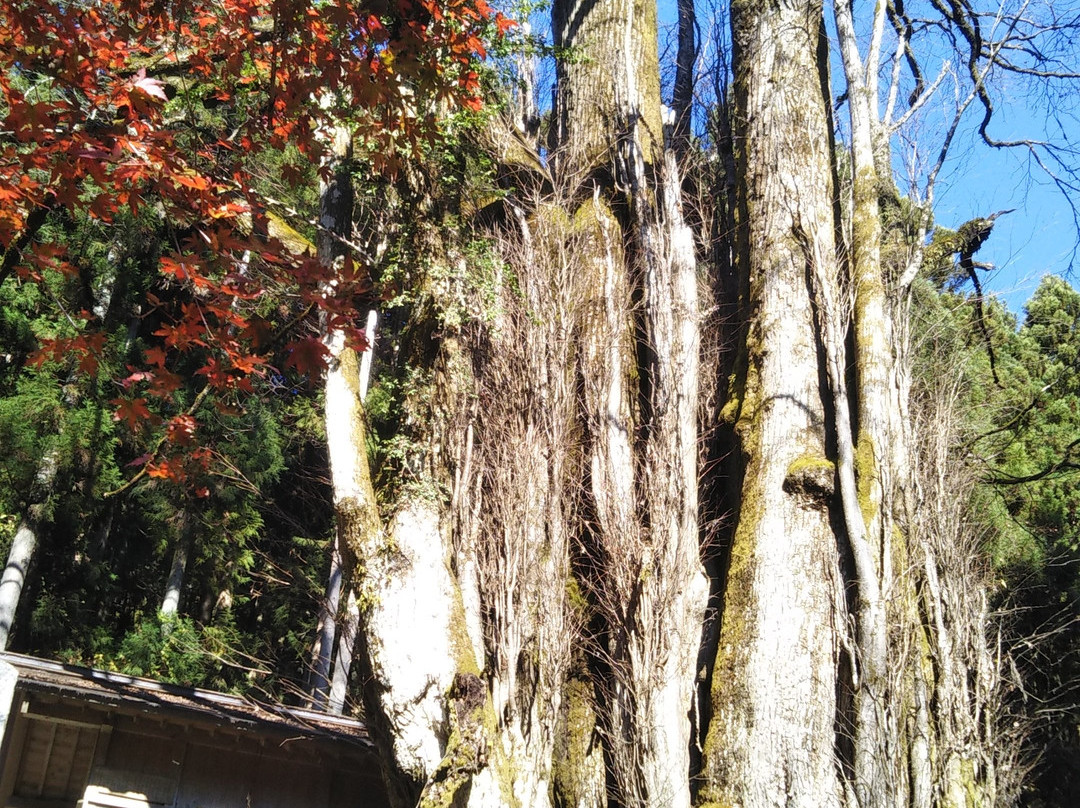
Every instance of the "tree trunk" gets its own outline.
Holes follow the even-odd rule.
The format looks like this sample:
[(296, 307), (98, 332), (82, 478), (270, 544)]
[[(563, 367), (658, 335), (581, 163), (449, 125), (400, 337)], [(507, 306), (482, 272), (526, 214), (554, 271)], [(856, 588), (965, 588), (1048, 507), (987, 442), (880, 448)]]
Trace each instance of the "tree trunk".
[(698, 50), (696, 39), (696, 14), (693, 0), (677, 0), (678, 26), (678, 37), (676, 61), (676, 74), (674, 83), (672, 105), (675, 120), (672, 135), (672, 147), (681, 162), (688, 152), (690, 144), (694, 92), (695, 70)]
[(42, 461), (35, 478), (32, 494), (33, 500), (20, 520), (10, 548), (6, 564), (0, 582), (0, 651), (6, 650), (15, 624), (15, 618), (28, 571), (38, 547), (42, 506), (51, 494), (58, 469), (58, 451), (54, 449), (47, 453)]
[[(336, 534), (332, 547), (330, 576), (321, 609), (314, 652), (311, 693), (314, 707), (326, 707), (331, 713), (340, 715), (343, 711), (359, 625), (359, 609), (352, 583), (353, 572), (351, 568), (352, 552), (347, 556), (342, 552), (340, 534)], [(374, 309), (368, 312), (365, 333), (367, 344), (360, 361), (357, 395), (361, 405), (369, 387), (374, 350), (377, 313)], [(342, 590), (347, 586), (347, 608), (344, 622), (338, 631), (338, 618)], [(331, 656), (336, 642), (337, 649), (331, 677)], [(339, 368), (332, 368), (330, 372), (337, 372)]]
[(331, 664), (337, 631), (337, 618), (340, 607), (344, 570), (344, 564), (340, 544), (340, 533), (336, 532), (332, 543), (329, 578), (324, 596), (320, 604), (320, 608), (316, 639), (313, 650), (310, 683), (311, 706), (316, 709), (326, 708), (330, 685)]
[[(693, 721), (704, 722), (697, 801), (712, 806), (927, 806), (931, 763), (950, 784), (974, 766), (971, 757), (944, 756), (929, 717), (932, 700), (954, 705), (954, 738), (971, 737), (970, 707), (954, 664), (935, 681), (931, 662), (951, 652), (945, 594), (935, 595), (936, 551), (907, 536), (904, 349), (893, 345), (896, 312), (882, 268), (871, 72), (851, 62), (855, 185), (852, 226), (845, 234), (838, 199), (823, 0), (733, 4), (734, 74), (729, 214), (738, 279), (713, 284), (724, 293), (737, 286), (741, 345), (722, 418), (737, 452), (706, 491), (731, 486), (738, 513), (713, 584), (719, 612), (706, 706), (694, 703), (707, 593), (699, 549), (699, 307), (694, 240), (682, 217), (676, 161), (663, 147), (654, 7), (643, 0), (556, 1), (552, 11), (556, 45), (580, 56), (558, 62), (552, 180), (557, 192), (541, 199), (508, 192), (493, 237), (497, 260), (473, 262), (457, 254), (446, 224), (418, 226), (417, 265), (428, 267), (408, 317), (388, 316), (401, 363), (429, 374), (405, 403), (409, 478), (383, 531), (370, 480), (355, 355), (334, 345), (327, 381), (327, 424), (340, 533), (355, 557), (366, 718), (383, 753), (394, 804), (413, 806), (689, 806)], [(838, 33), (847, 38), (850, 7), (837, 3)], [(440, 202), (428, 194), (422, 204), (435, 220)]]
[(874, 157), (874, 139), (877, 126), (877, 70), (880, 35), (885, 16), (884, 4), (875, 10), (874, 32), (865, 66), (858, 52), (850, 4), (839, 0), (835, 8), (848, 91), (852, 138), (853, 190), (849, 257), (854, 299), (853, 323), (856, 373), (855, 411), (857, 438), (851, 427), (860, 489), (847, 495), (847, 500), (856, 499), (850, 519), (858, 520), (859, 546), (865, 549), (864, 563), (856, 565), (857, 605), (858, 679), (854, 696), (854, 785), (859, 804), (871, 808), (899, 805), (905, 779), (902, 766), (898, 766), (895, 715), (889, 715), (889, 649), (887, 621), (881, 593), (892, 594), (894, 529), (892, 491), (898, 469), (899, 433), (895, 415), (897, 402), (890, 385), (890, 373), (895, 366), (891, 324), (881, 263), (880, 182)]
[(746, 127), (735, 135), (739, 178), (739, 264), (743, 279), (741, 309), (747, 328), (732, 399), (724, 412), (734, 419), (743, 462), (742, 497), (727, 570), (719, 645), (713, 674), (712, 717), (704, 752), (702, 800), (711, 805), (776, 806), (839, 806), (844, 799), (837, 773), (837, 677), (844, 627), (842, 572), (830, 510), (834, 495), (835, 466), (831, 459), (815, 309), (809, 289), (812, 255), (835, 257), (831, 135), (823, 58), (824, 36), (820, 3), (811, 0), (774, 6), (743, 1), (732, 5), (735, 119)]
[[(697, 464), (698, 302), (693, 238), (681, 217), (678, 176), (663, 147), (654, 7), (645, 2), (602, 1), (571, 11), (564, 2), (554, 7), (558, 43), (591, 55), (559, 70), (560, 177), (570, 184), (571, 208), (512, 198), (513, 226), (502, 234), (502, 256), (513, 272), (513, 286), (499, 269), (489, 282), (498, 293), (496, 314), (466, 341), (444, 319), (429, 392), (412, 415), (429, 450), (422, 463), (430, 484), (451, 481), (449, 502), (405, 493), (385, 538), (366, 530), (349, 542), (357, 554), (367, 718), (387, 754), (398, 803), (544, 806), (554, 797), (560, 804), (595, 805), (607, 797), (618, 804), (688, 806), (695, 661), (706, 595), (698, 548)], [(430, 261), (455, 270), (428, 291), (436, 307), (470, 297), (469, 278), (481, 271), (434, 242)], [(353, 437), (339, 442), (363, 457), (362, 442)], [(354, 420), (354, 433), (363, 423), (358, 409), (333, 421)], [(575, 639), (583, 630), (590, 636), (584, 652)]]
[(193, 530), (189, 524), (189, 516), (185, 513), (182, 521), (181, 534), (178, 538), (168, 576), (165, 594), (162, 600), (161, 611), (162, 615), (177, 615), (187, 566), (194, 541), (194, 535)]
[[(330, 361), (325, 380), (325, 418), (339, 547), (355, 557), (354, 580), (360, 614), (359, 656), (364, 680), (365, 713), (374, 740), (379, 747), (390, 801), (396, 806), (441, 805), (464, 798), (477, 805), (501, 804), (500, 785), (488, 768), (490, 704), (479, 676), (482, 662), (475, 649), (482, 640), (470, 636), (467, 625), (479, 625), (479, 616), (466, 619), (462, 589), (450, 566), (453, 555), (450, 532), (438, 503), (431, 496), (409, 492), (401, 497), (389, 525), (384, 529), (375, 495), (367, 453), (367, 425), (362, 400), (361, 362), (355, 350), (345, 346), (342, 333), (332, 332), (325, 336)], [(350, 233), (351, 199), (347, 167), (341, 162), (322, 195), (320, 260), (334, 260), (345, 251), (340, 236)], [(335, 151), (342, 160), (348, 148), (343, 132), (338, 132)], [(446, 438), (433, 429), (429, 437), (437, 445)], [(438, 398), (453, 413), (452, 395)]]
[(38, 541), (36, 521), (27, 516), (20, 520), (16, 533), (11, 545), (0, 585), (0, 650), (6, 650), (14, 624), (16, 612), (28, 569), (36, 551)]
[(592, 565), (591, 593), (601, 624), (596, 652), (604, 660), (600, 708), (616, 800), (627, 805), (689, 805), (689, 756), (696, 655), (707, 592), (699, 558), (697, 483), (698, 300), (693, 238), (681, 215), (679, 175), (664, 149), (657, 68), (655, 6), (645, 2), (601, 0), (582, 7), (558, 1), (553, 8), (556, 44), (578, 50), (590, 58), (560, 64), (557, 112), (561, 128), (561, 173), (591, 198), (573, 214), (585, 238), (576, 260), (592, 291), (582, 339), (583, 412), (589, 456), (587, 507), (595, 518), (585, 546)]
[(340, 626), (337, 649), (334, 664), (328, 703), (328, 711), (335, 715), (343, 715), (348, 691), (348, 684), (356, 647), (356, 641), (359, 631), (360, 615), (359, 606), (354, 589), (349, 586), (344, 620)]

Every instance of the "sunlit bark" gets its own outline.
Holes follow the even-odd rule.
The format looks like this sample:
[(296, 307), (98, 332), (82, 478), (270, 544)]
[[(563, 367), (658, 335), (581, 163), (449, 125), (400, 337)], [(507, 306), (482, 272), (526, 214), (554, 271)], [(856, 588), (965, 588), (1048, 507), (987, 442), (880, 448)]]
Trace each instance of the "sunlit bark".
[(746, 127), (736, 135), (743, 252), (738, 256), (746, 291), (740, 310), (747, 321), (743, 361), (729, 409), (741, 446), (743, 474), (741, 505), (727, 572), (719, 646), (713, 675), (712, 718), (705, 750), (703, 798), (710, 804), (755, 806), (835, 806), (843, 802), (836, 761), (837, 672), (843, 619), (840, 565), (830, 511), (836, 470), (829, 453), (815, 312), (809, 285), (813, 255), (835, 256), (829, 115), (821, 60), (823, 41), (820, 4), (810, 1), (775, 7), (746, 2), (733, 4), (735, 119)]

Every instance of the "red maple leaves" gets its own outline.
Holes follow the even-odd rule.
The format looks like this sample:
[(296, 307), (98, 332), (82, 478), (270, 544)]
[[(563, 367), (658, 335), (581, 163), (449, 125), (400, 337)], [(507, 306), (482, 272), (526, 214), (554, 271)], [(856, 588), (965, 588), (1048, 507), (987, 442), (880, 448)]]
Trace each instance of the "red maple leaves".
[[(252, 189), (245, 169), (261, 150), (293, 148), (312, 164), (321, 161), (328, 131), (345, 122), (374, 170), (392, 170), (398, 161), (433, 135), (434, 104), (479, 107), (481, 90), (475, 61), (485, 57), (484, 37), (511, 24), (482, 0), (392, 0), (377, 7), (352, 0), (195, 0), (165, 4), (152, 0), (4, 0), (0, 10), (0, 280), (17, 271), (27, 282), (40, 282), (45, 269), (65, 270), (63, 247), (41, 242), (41, 229), (49, 211), (81, 211), (108, 223), (124, 208), (134, 215), (149, 203), (176, 234), (173, 252), (160, 259), (161, 281), (177, 292), (170, 306), (149, 294), (146, 305), (157, 313), (156, 344), (122, 382), (126, 393), (115, 400), (117, 418), (135, 431), (163, 425), (168, 442), (191, 449), (198, 429), (189, 412), (164, 422), (152, 414), (151, 399), (168, 401), (183, 384), (177, 370), (180, 356), (199, 358), (193, 373), (209, 388), (224, 391), (250, 389), (250, 379), (268, 367), (267, 348), (274, 345), (300, 374), (320, 371), (326, 354), (320, 341), (309, 334), (276, 333), (254, 304), (268, 289), (286, 289), (300, 311), (321, 311), (327, 324), (356, 336), (354, 301), (371, 292), (367, 271), (348, 262), (344, 273), (321, 265), (309, 251), (270, 236), (260, 220), (262, 201)], [(77, 336), (42, 344), (38, 362), (75, 355), (84, 371), (93, 371), (106, 339), (93, 329), (94, 314), (84, 313), (88, 326)], [(194, 87), (199, 98), (231, 107), (228, 129), (209, 133), (191, 115)], [(182, 466), (148, 458), (143, 464), (151, 476), (176, 476)]]

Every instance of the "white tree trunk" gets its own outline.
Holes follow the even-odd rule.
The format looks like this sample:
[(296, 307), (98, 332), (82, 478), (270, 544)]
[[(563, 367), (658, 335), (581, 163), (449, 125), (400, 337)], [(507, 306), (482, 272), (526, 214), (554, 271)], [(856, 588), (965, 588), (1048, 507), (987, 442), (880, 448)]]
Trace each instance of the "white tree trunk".
[(16, 613), (27, 572), (37, 548), (37, 529), (33, 522), (24, 517), (19, 524), (10, 549), (0, 584), (0, 650), (6, 650), (11, 632), (13, 628)]
[(466, 636), (457, 622), (463, 618), (461, 600), (446, 564), (445, 543), (438, 511), (426, 503), (407, 504), (393, 520), (383, 547), (367, 547), (357, 577), (366, 655), (373, 679), (379, 684), (378, 709), (393, 728), (393, 754), (396, 765), (422, 785), (430, 779), (442, 761), (450, 733), (445, 700), (460, 666), (477, 674), (479, 669)]
[(342, 716), (347, 696), (349, 679), (355, 652), (356, 639), (358, 635), (360, 617), (359, 606), (354, 589), (349, 586), (344, 619), (340, 627), (337, 650), (335, 658), (328, 703), (328, 712)]
[(820, 3), (809, 1), (776, 5), (733, 3), (735, 119), (744, 123), (739, 149), (741, 242), (738, 258), (743, 276), (742, 311), (748, 322), (730, 413), (734, 416), (743, 459), (742, 499), (727, 570), (719, 645), (713, 676), (712, 715), (705, 750), (703, 799), (711, 805), (839, 807), (844, 799), (836, 770), (837, 670), (844, 615), (839, 554), (830, 518), (836, 468), (826, 455), (826, 427), (815, 315), (808, 287), (808, 251), (835, 256), (829, 117), (818, 47), (822, 36)]
[[(343, 588), (352, 575), (341, 545), (341, 533), (336, 531), (332, 546), (330, 572), (326, 590), (321, 606), (313, 657), (310, 692), (313, 706), (317, 708), (327, 707), (333, 714), (342, 714), (358, 627), (359, 613), (354, 592), (350, 585), (348, 592), (348, 611), (339, 637), (338, 622)], [(368, 311), (365, 333), (367, 344), (361, 356), (356, 396), (361, 405), (369, 388), (374, 349), (377, 311)], [(340, 336), (330, 336), (327, 344), (337, 352), (336, 364), (329, 369), (328, 383), (331, 375), (336, 390), (349, 381), (337, 378), (340, 369)], [(332, 210), (334, 203), (329, 187), (324, 193), (326, 204), (330, 209), (326, 211), (324, 226), (342, 226), (335, 223), (340, 216)], [(345, 392), (337, 411), (356, 417), (364, 417), (357, 407), (354, 412), (346, 402), (349, 393)], [(332, 254), (335, 250), (334, 245), (327, 243), (323, 249)], [(348, 447), (346, 451), (360, 451), (365, 447)], [(331, 671), (332, 656), (334, 660), (332, 676)], [(333, 654), (336, 643), (337, 655)]]
[(0, 582), (0, 652), (7, 649), (27, 574), (38, 546), (40, 525), (38, 516), (41, 506), (51, 493), (58, 468), (58, 457), (55, 449), (49, 451), (42, 460), (34, 481), (33, 496), (36, 501), (29, 505), (25, 514), (20, 520), (10, 548), (7, 560)]
[(161, 615), (177, 615), (187, 567), (194, 540), (193, 530), (189, 522), (190, 517), (185, 514), (173, 556), (164, 596), (161, 607)]

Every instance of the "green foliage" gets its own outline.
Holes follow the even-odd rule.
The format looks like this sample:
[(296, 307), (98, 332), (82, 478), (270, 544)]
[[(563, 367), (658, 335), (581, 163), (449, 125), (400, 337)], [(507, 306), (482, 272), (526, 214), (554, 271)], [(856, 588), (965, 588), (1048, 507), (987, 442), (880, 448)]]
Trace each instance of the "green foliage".
[[(66, 248), (70, 271), (44, 270), (41, 284), (9, 276), (0, 288), (0, 446), (0, 550), (5, 554), (19, 519), (32, 512), (38, 521), (39, 549), (22, 597), (12, 642), (14, 650), (163, 677), (169, 680), (240, 691), (256, 686), (278, 698), (299, 689), (314, 628), (331, 514), (319, 399), (306, 381), (268, 373), (248, 397), (209, 396), (195, 412), (197, 444), (209, 452), (209, 462), (187, 490), (153, 477), (108, 499), (135, 471), (146, 448), (147, 417), (132, 424), (114, 419), (114, 402), (132, 360), (161, 344), (154, 332), (184, 296), (157, 276), (157, 261), (170, 232), (151, 205), (134, 215), (121, 210), (109, 224), (81, 215), (51, 215), (41, 237)], [(194, 513), (194, 541), (177, 625), (164, 627), (153, 615), (159, 609), (174, 549), (182, 539), (182, 513)], [(171, 402), (149, 403), (148, 418), (168, 419), (190, 407), (205, 382), (193, 373), (197, 359), (168, 356), (181, 384)], [(34, 357), (42, 337), (93, 337), (93, 352)], [(273, 164), (251, 171), (251, 181), (269, 195), (285, 190), (271, 178), (290, 157), (283, 151)], [(266, 317), (290, 316), (293, 304), (269, 292), (257, 302)], [(314, 196), (285, 198), (289, 205), (310, 206)]]
[(1032, 296), (1020, 323), (993, 301), (986, 308), (986, 323), (996, 351), (1000, 386), (992, 381), (986, 349), (967, 298), (954, 292), (934, 291), (927, 282), (915, 288), (920, 346), (914, 390), (931, 389), (943, 374), (954, 374), (958, 409), (964, 413), (956, 460), (971, 464), (982, 480), (968, 514), (982, 531), (1002, 585), (995, 594), (999, 611), (1016, 640), (1011, 655), (1024, 681), (1026, 705), (1039, 705), (1032, 744), (1043, 757), (1030, 805), (1073, 805), (1080, 796), (1074, 789), (1080, 725), (1080, 413), (1080, 294), (1062, 278), (1047, 276)]
[(1062, 279), (1048, 275), (1027, 305), (1025, 321), (1007, 345), (1011, 371), (1006, 388), (1010, 396), (1009, 419), (1001, 424), (1001, 431), (978, 441), (978, 449), (991, 463), (990, 481), (998, 488), (1012, 522), (1030, 535), (1043, 558), (1080, 549), (1080, 393), (1080, 295)]
[[(242, 392), (224, 385), (205, 395), (208, 374), (198, 375), (212, 349), (175, 350), (158, 333), (200, 298), (193, 290), (159, 272), (161, 256), (191, 237), (191, 222), (167, 220), (164, 209), (147, 199), (136, 214), (120, 208), (109, 222), (78, 213), (50, 213), (38, 238), (67, 252), (65, 270), (44, 269), (40, 283), (12, 274), (0, 287), (0, 510), (0, 551), (5, 549), (19, 519), (31, 510), (39, 516), (40, 547), (23, 593), (12, 641), (12, 649), (174, 681), (293, 700), (301, 692), (323, 588), (333, 525), (319, 379), (291, 372), (275, 335), (287, 324), (314, 334), (319, 324), (293, 286), (269, 284), (255, 300), (237, 299), (234, 306), (265, 330), (267, 369)], [(489, 325), (498, 318), (500, 294), (515, 282), (488, 242), (469, 225), (505, 193), (497, 181), (495, 163), (479, 144), (489, 113), (462, 108), (443, 123), (444, 140), (424, 145), (425, 159), (391, 180), (372, 169), (369, 143), (354, 141), (355, 243), (376, 259), (372, 269), (382, 318), (376, 380), (368, 398), (370, 454), (384, 504), (392, 509), (401, 495), (446, 499), (447, 481), (434, 479), (429, 466), (432, 414), (440, 410), (440, 374), (470, 372), (468, 367), (427, 368), (445, 340), (462, 339), (477, 322)], [(272, 217), (313, 241), (318, 205), (317, 167), (292, 147), (268, 148), (261, 144), (250, 152), (230, 150), (221, 165), (238, 172)], [(211, 169), (215, 154), (209, 134), (226, 137), (246, 114), (263, 114), (256, 92), (223, 105), (196, 83), (173, 79), (164, 115), (197, 155), (196, 169)], [(180, 435), (180, 458), (202, 451), (205, 461), (185, 467), (186, 485), (146, 473), (127, 485), (148, 464), (155, 442), (173, 418), (192, 418), (191, 435)], [(158, 614), (175, 550), (191, 542), (178, 616), (162, 619)], [(35, 356), (45, 338), (82, 338), (91, 350)], [(141, 369), (149, 366), (176, 388), (155, 398)], [(118, 397), (142, 401), (119, 420), (113, 417)], [(57, 471), (47, 484), (40, 481), (46, 464)], [(356, 299), (357, 308), (374, 304), (365, 297)]]
[(201, 684), (209, 679), (215, 656), (211, 649), (214, 643), (212, 637), (205, 637), (195, 622), (183, 616), (159, 615), (141, 620), (120, 643), (119, 655), (110, 662), (123, 672), (131, 675), (152, 677), (167, 682), (186, 685)]

